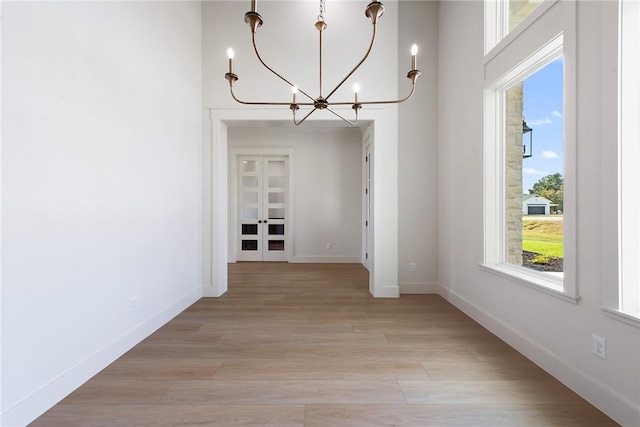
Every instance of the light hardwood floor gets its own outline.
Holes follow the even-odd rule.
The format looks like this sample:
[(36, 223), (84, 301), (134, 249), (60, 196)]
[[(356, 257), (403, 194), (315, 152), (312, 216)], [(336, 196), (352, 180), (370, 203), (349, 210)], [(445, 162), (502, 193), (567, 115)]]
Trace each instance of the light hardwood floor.
[(608, 426), (617, 424), (437, 295), (404, 295), (398, 299), (374, 299), (369, 295), (367, 271), (358, 264), (332, 264), (237, 263), (229, 266), (229, 292), (219, 299), (201, 299), (35, 421), (32, 426), (476, 426)]

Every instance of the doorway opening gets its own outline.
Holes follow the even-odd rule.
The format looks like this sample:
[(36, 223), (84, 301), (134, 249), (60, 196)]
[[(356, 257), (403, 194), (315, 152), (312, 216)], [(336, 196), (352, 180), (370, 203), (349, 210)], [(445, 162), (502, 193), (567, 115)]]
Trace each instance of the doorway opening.
[[(357, 250), (351, 253), (352, 259), (344, 262), (344, 257), (338, 261), (326, 256), (319, 260), (315, 257), (305, 257), (304, 246), (309, 241), (299, 234), (317, 232), (317, 227), (294, 225), (304, 217), (297, 212), (289, 217), (290, 263), (321, 262), (331, 263), (340, 262), (362, 263), (365, 254), (364, 223), (365, 204), (364, 195), (364, 142), (368, 137), (373, 158), (384, 159), (385, 168), (377, 168), (374, 161), (371, 165), (371, 179), (383, 183), (371, 195), (371, 219), (375, 216), (377, 224), (370, 228), (369, 252), (369, 292), (376, 297), (396, 297), (400, 294), (397, 279), (397, 233), (393, 232), (397, 227), (397, 145), (392, 143), (384, 144), (374, 144), (374, 140), (393, 141), (397, 138), (397, 116), (390, 111), (370, 109), (361, 120), (358, 157), (351, 165), (357, 168), (342, 167), (344, 171), (355, 171), (358, 175), (358, 194), (350, 199), (356, 200), (358, 217), (354, 227), (359, 235), (356, 239)], [(222, 296), (228, 289), (228, 262), (234, 262), (234, 252), (230, 250), (234, 231), (230, 226), (231, 205), (230, 200), (230, 151), (236, 147), (231, 142), (233, 133), (242, 128), (253, 128), (256, 133), (264, 132), (265, 128), (280, 130), (285, 138), (292, 133), (288, 122), (282, 121), (278, 114), (266, 109), (254, 109), (248, 110), (211, 108), (210, 112), (211, 126), (211, 144), (204, 147), (204, 195), (203, 216), (205, 233), (203, 243), (203, 296)], [(325, 129), (341, 126), (334, 120), (313, 120), (305, 129), (313, 134)], [(323, 183), (330, 182), (341, 184), (340, 174), (317, 173), (310, 181)], [(289, 197), (294, 198), (294, 184), (299, 181), (296, 163), (290, 158), (290, 174), (297, 177), (290, 182)], [(324, 205), (322, 214), (342, 204), (337, 203)], [(255, 147), (260, 136), (243, 146), (247, 148)], [(285, 140), (275, 144), (284, 147), (291, 146)], [(296, 202), (294, 210), (308, 204)], [(326, 243), (334, 243), (325, 241), (323, 245), (324, 250), (331, 250)], [(294, 229), (296, 234), (295, 241), (291, 237)], [(323, 144), (311, 144), (321, 149)], [(293, 203), (290, 199), (289, 210)]]

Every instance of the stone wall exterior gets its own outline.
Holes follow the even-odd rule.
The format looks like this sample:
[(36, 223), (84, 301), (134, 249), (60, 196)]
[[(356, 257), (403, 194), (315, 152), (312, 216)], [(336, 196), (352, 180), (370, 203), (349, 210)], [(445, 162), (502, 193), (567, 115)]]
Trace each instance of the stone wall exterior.
[(522, 209), (523, 203), (522, 199), (523, 191), (522, 169), (523, 161), (523, 83), (518, 83), (506, 92), (506, 101), (505, 116), (506, 120), (505, 157), (505, 194), (506, 250), (505, 259), (508, 264), (523, 265), (522, 248)]

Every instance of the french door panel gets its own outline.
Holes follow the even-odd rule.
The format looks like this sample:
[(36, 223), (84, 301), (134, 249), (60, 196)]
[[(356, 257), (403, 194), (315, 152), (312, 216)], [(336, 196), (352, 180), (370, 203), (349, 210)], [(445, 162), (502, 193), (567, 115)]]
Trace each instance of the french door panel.
[(284, 157), (265, 157), (263, 160), (264, 169), (265, 197), (263, 204), (263, 261), (287, 261), (287, 239), (286, 208), (287, 170), (287, 159)]
[(287, 225), (286, 223), (288, 161), (287, 157), (263, 156), (243, 156), (238, 158), (238, 193), (239, 232), (238, 261), (288, 261)]
[(243, 261), (262, 261), (262, 244), (260, 232), (262, 208), (262, 159), (259, 157), (243, 157), (238, 160), (238, 186), (239, 190), (238, 205), (239, 220), (238, 223), (240, 228), (239, 233), (240, 239), (238, 251), (238, 260)]

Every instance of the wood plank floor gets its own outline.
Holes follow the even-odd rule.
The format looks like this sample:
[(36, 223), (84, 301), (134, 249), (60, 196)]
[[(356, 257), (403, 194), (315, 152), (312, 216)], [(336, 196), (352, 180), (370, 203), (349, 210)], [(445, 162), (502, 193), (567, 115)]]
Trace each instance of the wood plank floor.
[(229, 292), (219, 299), (201, 299), (35, 421), (32, 426), (480, 426), (608, 426), (617, 424), (437, 295), (404, 295), (398, 299), (373, 299), (368, 292), (368, 273), (358, 264), (332, 264), (237, 263), (229, 266)]

